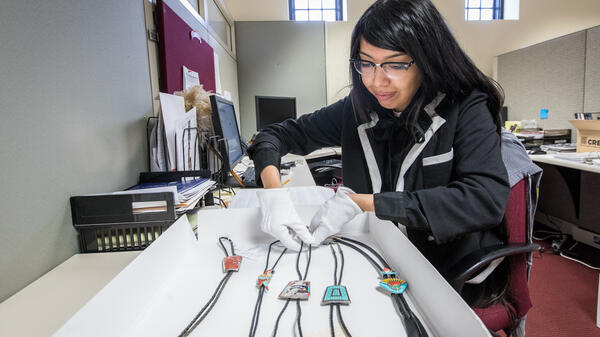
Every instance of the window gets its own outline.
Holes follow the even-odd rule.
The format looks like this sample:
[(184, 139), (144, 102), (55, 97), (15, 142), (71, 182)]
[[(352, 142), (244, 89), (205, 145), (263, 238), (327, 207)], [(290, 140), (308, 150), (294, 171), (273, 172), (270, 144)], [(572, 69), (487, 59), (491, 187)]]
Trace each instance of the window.
[(504, 0), (465, 0), (465, 19), (470, 21), (479, 20), (483, 21), (488, 20), (492, 20), (503, 19), (503, 14)]
[(227, 48), (231, 48), (231, 25), (222, 11), (214, 0), (208, 0), (208, 7), (206, 12), (208, 13), (207, 18), (208, 25), (212, 28), (218, 37), (226, 44)]
[(289, 12), (290, 20), (297, 21), (343, 21), (343, 0), (289, 0)]

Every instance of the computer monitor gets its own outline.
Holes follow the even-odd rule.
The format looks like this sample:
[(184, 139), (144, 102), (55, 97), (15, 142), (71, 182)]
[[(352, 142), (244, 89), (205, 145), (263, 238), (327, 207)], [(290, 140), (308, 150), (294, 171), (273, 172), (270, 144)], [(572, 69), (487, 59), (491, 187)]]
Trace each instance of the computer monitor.
[(260, 96), (255, 96), (256, 108), (256, 113), (257, 131), (259, 131), (271, 124), (281, 122), (290, 118), (296, 118), (296, 97), (282, 97)]
[(241, 161), (243, 154), (242, 145), (236, 117), (233, 103), (219, 96), (212, 95), (210, 98), (212, 110), (212, 117), (215, 134), (223, 140), (219, 142), (219, 151), (223, 160), (223, 167), (226, 171), (230, 171), (232, 169)]

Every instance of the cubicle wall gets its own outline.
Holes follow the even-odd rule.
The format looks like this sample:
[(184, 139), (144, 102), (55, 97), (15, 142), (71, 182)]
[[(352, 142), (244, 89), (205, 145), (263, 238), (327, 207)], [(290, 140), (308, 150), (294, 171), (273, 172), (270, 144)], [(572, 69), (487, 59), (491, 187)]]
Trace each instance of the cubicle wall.
[[(573, 130), (572, 141), (576, 140), (576, 131), (568, 121), (572, 119), (574, 113), (600, 111), (600, 26), (554, 39), (498, 56), (498, 80), (505, 92), (505, 104), (508, 108), (508, 119), (513, 120), (538, 120), (539, 126), (545, 129), (557, 129), (568, 128)], [(540, 109), (549, 109), (549, 119), (540, 119)]]
[(238, 63), (238, 77), (240, 101), (241, 129), (242, 135), (248, 139), (256, 132), (256, 121), (255, 96), (273, 96), (296, 97), (297, 111), (298, 116), (313, 111), (326, 105), (325, 44), (324, 22), (296, 22), (278, 21), (276, 22), (236, 22), (235, 26)]
[(584, 103), (584, 112), (600, 112), (600, 26), (598, 26), (587, 30), (586, 51), (586, 61)]
[[(585, 64), (585, 30), (498, 56), (498, 80), (505, 92), (505, 104), (508, 108), (508, 119), (513, 120), (539, 120), (539, 126), (545, 129), (553, 129), (572, 128), (568, 120), (573, 119), (573, 113), (583, 111), (583, 99)], [(549, 109), (549, 118), (544, 120), (539, 119), (540, 109)]]
[(114, 191), (135, 184), (138, 173), (146, 168), (145, 127), (143, 116), (152, 112), (147, 53), (145, 38), (143, 4), (139, 1), (73, 1), (58, 0), (54, 1), (3, 1), (0, 5), (0, 114), (2, 118), (0, 125), (0, 183), (2, 194), (0, 201), (0, 302), (74, 254), (78, 250), (76, 233), (72, 225), (68, 200), (71, 195)]

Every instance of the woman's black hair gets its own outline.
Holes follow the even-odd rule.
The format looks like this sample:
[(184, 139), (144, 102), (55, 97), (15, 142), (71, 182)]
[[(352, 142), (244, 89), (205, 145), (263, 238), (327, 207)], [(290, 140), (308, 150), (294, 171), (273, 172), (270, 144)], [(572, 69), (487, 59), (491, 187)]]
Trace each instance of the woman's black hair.
[[(445, 100), (456, 103), (467, 97), (473, 90), (478, 90), (488, 95), (487, 104), (499, 133), (501, 125), (500, 113), (504, 98), (502, 90), (498, 83), (489, 78), (480, 71), (460, 47), (441, 15), (430, 0), (378, 0), (366, 10), (355, 26), (351, 38), (350, 59), (360, 59), (360, 43), (363, 38), (372, 45), (381, 48), (405, 53), (414, 59), (421, 73), (422, 83), (409, 105), (403, 112), (407, 117), (407, 125), (411, 134), (415, 139), (419, 139), (424, 130), (420, 130), (417, 123), (419, 112), (441, 92), (446, 94)], [(359, 74), (350, 66), (353, 89), (351, 95), (359, 123), (370, 120), (369, 114), (380, 105), (363, 84)]]

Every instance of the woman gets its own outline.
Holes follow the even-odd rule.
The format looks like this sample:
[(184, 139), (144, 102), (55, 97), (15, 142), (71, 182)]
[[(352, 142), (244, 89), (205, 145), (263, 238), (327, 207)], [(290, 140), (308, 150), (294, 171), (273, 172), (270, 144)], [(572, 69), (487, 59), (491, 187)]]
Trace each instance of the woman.
[[(313, 241), (318, 242), (340, 230), (341, 226), (362, 211), (374, 211), (378, 218), (406, 225), (410, 240), (444, 276), (448, 276), (448, 268), (465, 255), (481, 248), (501, 243), (503, 237), (501, 224), (509, 190), (506, 171), (500, 154), (500, 111), (504, 97), (499, 88), (478, 69), (461, 49), (437, 10), (429, 0), (379, 0), (367, 9), (354, 28), (351, 41), (350, 58), (352, 89), (348, 97), (308, 115), (271, 126), (259, 133), (249, 151), (265, 188), (281, 187), (278, 169), (281, 156), (287, 153), (304, 155), (322, 147), (342, 146), (343, 187), (323, 206), (311, 223)], [(307, 233), (296, 227), (299, 237), (306, 241)]]

